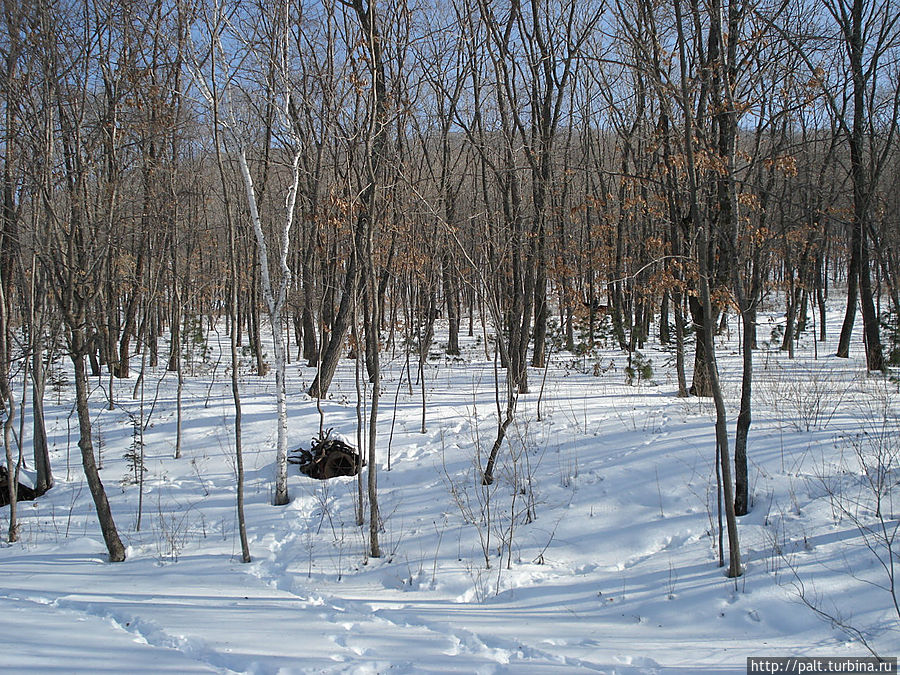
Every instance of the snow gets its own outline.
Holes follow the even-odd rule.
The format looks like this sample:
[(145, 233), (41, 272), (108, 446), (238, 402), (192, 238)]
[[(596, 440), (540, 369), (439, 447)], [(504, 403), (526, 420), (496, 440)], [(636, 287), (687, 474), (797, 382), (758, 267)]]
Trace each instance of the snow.
[[(79, 464), (71, 384), (48, 390), (47, 417), (56, 487), (38, 501), (20, 504), (21, 540), (1, 547), (0, 632), (4, 637), (3, 673), (442, 673), (743, 673), (751, 656), (895, 656), (900, 626), (890, 591), (890, 563), (900, 563), (900, 551), (865, 528), (878, 524), (859, 462), (878, 446), (895, 462), (883, 476), (886, 496), (897, 497), (900, 400), (895, 382), (865, 372), (861, 353), (836, 360), (832, 342), (816, 345), (805, 335), (794, 359), (763, 344), (756, 356), (755, 409), (749, 449), (753, 510), (739, 521), (745, 575), (732, 581), (718, 565), (712, 400), (677, 399), (673, 354), (648, 346), (654, 378), (630, 386), (625, 383), (626, 354), (608, 348), (588, 357), (556, 351), (546, 374), (534, 369), (501, 453), (495, 485), (484, 489), (475, 478), (478, 461), (489, 450), (497, 427), (494, 366), (478, 336), (466, 339), (462, 358), (443, 357), (436, 346), (426, 368), (426, 430), (423, 435), (420, 386), (408, 386), (401, 347), (384, 353), (378, 448), (382, 559), (367, 558), (367, 528), (355, 526), (355, 477), (316, 482), (291, 470), (289, 506), (272, 507), (276, 434), (274, 378), (242, 373), (247, 522), (253, 563), (241, 564), (236, 522), (232, 408), (224, 332), (207, 334), (207, 357), (193, 355), (194, 376), (185, 379), (182, 459), (174, 460), (176, 377), (161, 370), (147, 372), (143, 403), (145, 466), (142, 524), (133, 467), (125, 456), (133, 447), (142, 404), (131, 396), (136, 379), (115, 383), (115, 410), (108, 410), (108, 378), (91, 381), (95, 444), (102, 451), (102, 476), (129, 558), (110, 565)], [(308, 447), (320, 424), (316, 403), (304, 394), (316, 371), (294, 361), (288, 367), (289, 447)], [(354, 362), (343, 361), (323, 407), (324, 427), (357, 444)], [(737, 332), (720, 336), (719, 354), (732, 434), (741, 384)], [(881, 509), (888, 537), (898, 526), (897, 506), (886, 498)]]

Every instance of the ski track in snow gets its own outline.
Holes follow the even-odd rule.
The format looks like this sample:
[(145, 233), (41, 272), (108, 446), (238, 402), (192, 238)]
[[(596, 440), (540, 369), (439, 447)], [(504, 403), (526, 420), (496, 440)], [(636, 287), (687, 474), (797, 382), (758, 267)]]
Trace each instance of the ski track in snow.
[[(19, 652), (33, 650), (38, 653), (39, 672), (51, 672), (57, 668), (62, 672), (103, 672), (114, 659), (117, 651), (138, 655), (140, 660), (131, 667), (132, 672), (159, 673), (163, 672), (186, 673), (216, 672), (232, 673), (213, 650), (205, 649), (200, 640), (169, 635), (159, 626), (150, 621), (116, 614), (103, 605), (93, 605), (62, 598), (53, 599), (39, 597), (19, 598), (5, 594), (0, 600), (0, 610), (5, 618), (0, 623), (5, 636), (16, 636), (14, 644)], [(78, 644), (66, 645), (62, 654), (53, 640), (42, 639), (38, 644), (23, 643), (19, 641), (23, 626), (11, 621), (21, 612), (38, 614), (44, 638), (68, 630), (73, 624), (90, 623), (92, 633), (98, 636), (98, 644), (92, 644), (79, 637)], [(4, 673), (19, 672), (16, 653), (4, 659)], [(33, 669), (34, 665), (21, 664), (22, 671)], [(128, 636), (127, 645), (122, 647), (122, 636)], [(173, 651), (186, 658), (172, 658)], [(135, 648), (134, 645), (146, 645), (146, 649)], [(153, 647), (165, 649), (163, 654)]]

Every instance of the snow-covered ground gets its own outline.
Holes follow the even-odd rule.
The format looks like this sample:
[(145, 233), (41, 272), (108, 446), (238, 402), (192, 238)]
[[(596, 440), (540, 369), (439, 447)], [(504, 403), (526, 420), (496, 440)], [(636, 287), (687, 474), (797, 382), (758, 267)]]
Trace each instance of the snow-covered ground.
[[(197, 347), (184, 389), (183, 458), (174, 460), (176, 378), (159, 370), (146, 373), (143, 405), (131, 395), (137, 378), (115, 384), (115, 409), (108, 410), (107, 378), (91, 381), (95, 445), (102, 454), (103, 478), (129, 558), (122, 564), (109, 564), (80, 465), (71, 381), (61, 360), (46, 402), (56, 488), (36, 502), (20, 504), (21, 541), (0, 547), (0, 629), (3, 673), (149, 673), (466, 672), (745, 673), (748, 656), (861, 656), (900, 653), (900, 623), (890, 590), (892, 571), (900, 572), (900, 542), (892, 539), (898, 525), (900, 410), (897, 384), (865, 373), (858, 349), (849, 361), (834, 358), (836, 323), (826, 345), (803, 338), (795, 359), (765, 345), (773, 325), (761, 325), (749, 455), (753, 509), (739, 524), (745, 575), (730, 581), (718, 565), (712, 402), (675, 397), (674, 355), (648, 347), (652, 380), (625, 384), (626, 355), (609, 348), (589, 357), (556, 352), (547, 371), (530, 371), (531, 393), (522, 397), (491, 488), (475, 480), (477, 463), (489, 450), (498, 426), (494, 367), (476, 330), (459, 359), (435, 354), (425, 369), (424, 433), (421, 384), (408, 382), (401, 349), (385, 353), (378, 444), (382, 558), (367, 558), (366, 527), (355, 526), (355, 477), (316, 482), (291, 469), (289, 506), (273, 507), (275, 429), (274, 378), (242, 374), (248, 526), (253, 563), (242, 565), (236, 527), (233, 418), (224, 334), (208, 333), (206, 359)], [(357, 444), (357, 395), (353, 361), (345, 360), (323, 405), (324, 425)], [(303, 394), (315, 371), (296, 362), (288, 366), (291, 447), (308, 447), (320, 424), (316, 402)], [(733, 434), (740, 384), (739, 336), (721, 335), (720, 360)], [(141, 513), (132, 460), (143, 413), (145, 473)], [(883, 495), (880, 521), (872, 508), (875, 492)], [(7, 506), (0, 513), (0, 525), (6, 530)]]

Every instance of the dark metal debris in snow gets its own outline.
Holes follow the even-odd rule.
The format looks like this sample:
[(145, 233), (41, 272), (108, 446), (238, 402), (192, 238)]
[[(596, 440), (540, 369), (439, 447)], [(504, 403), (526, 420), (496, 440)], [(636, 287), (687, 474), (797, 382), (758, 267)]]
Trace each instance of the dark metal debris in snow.
[(300, 472), (314, 479), (324, 480), (339, 476), (349, 476), (356, 475), (365, 463), (356, 449), (337, 438), (331, 438), (330, 431), (323, 438), (314, 439), (310, 450), (300, 449), (293, 451), (288, 458), (289, 463), (297, 464)]

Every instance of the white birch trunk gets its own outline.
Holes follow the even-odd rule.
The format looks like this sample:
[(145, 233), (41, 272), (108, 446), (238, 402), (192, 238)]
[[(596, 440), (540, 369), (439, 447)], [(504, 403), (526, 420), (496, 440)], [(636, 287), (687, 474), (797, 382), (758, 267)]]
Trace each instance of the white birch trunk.
[(245, 188), (254, 232), (258, 246), (261, 291), (268, 310), (274, 345), (274, 362), (276, 385), (277, 431), (275, 491), (273, 505), (284, 505), (290, 501), (287, 485), (287, 423), (286, 378), (286, 347), (283, 333), (281, 329), (282, 313), (291, 279), (291, 271), (287, 263), (290, 244), (289, 234), (292, 225), (299, 180), (300, 152), (295, 150), (292, 165), (292, 180), (285, 202), (285, 212), (280, 233), (280, 262), (281, 278), (277, 291), (273, 291), (270, 274), (267, 242), (263, 232), (251, 174), (244, 149), (242, 147), (239, 154), (240, 168)]

